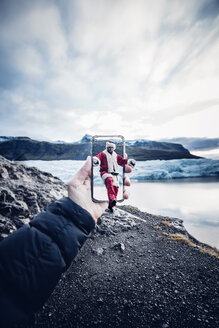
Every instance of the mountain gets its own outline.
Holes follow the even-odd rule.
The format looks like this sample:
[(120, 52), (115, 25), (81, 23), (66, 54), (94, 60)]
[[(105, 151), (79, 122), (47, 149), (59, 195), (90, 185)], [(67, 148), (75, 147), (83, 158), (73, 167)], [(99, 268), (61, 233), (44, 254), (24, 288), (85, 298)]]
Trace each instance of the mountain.
[(53, 160), (61, 159), (63, 160), (72, 159), (85, 160), (90, 151), (90, 143), (71, 144), (73, 143), (55, 143), (44, 141), (39, 141), (24, 137), (10, 139), (4, 142), (0, 142), (0, 155), (1, 155), (10, 160)]
[(28, 140), (32, 140), (28, 137), (22, 136), (0, 136), (0, 142), (3, 142), (17, 139), (20, 140), (24, 140), (22, 139)]
[(139, 140), (128, 140), (126, 141), (126, 145), (133, 147), (143, 148), (149, 150), (158, 150), (174, 152), (179, 152), (188, 153), (190, 152), (186, 149), (180, 144), (168, 142), (151, 141), (149, 140), (141, 139)]
[(163, 142), (166, 141), (172, 143), (179, 143), (183, 145), (186, 148), (190, 150), (211, 150), (217, 148), (219, 148), (219, 138), (190, 138), (180, 137), (182, 138), (163, 139), (159, 141)]
[(81, 143), (87, 142), (91, 142), (91, 140), (92, 136), (88, 134), (85, 134), (82, 138), (80, 142)]
[[(91, 136), (86, 134), (80, 141), (71, 143), (63, 142), (53, 142), (33, 140), (33, 139), (26, 137), (0, 137), (0, 155), (1, 155), (10, 160), (65, 160), (84, 160), (87, 156), (91, 154)], [(152, 141), (142, 139), (140, 140), (129, 140), (126, 144), (126, 152), (130, 158), (132, 157), (138, 160), (151, 160), (158, 159), (165, 160), (187, 158), (200, 158), (193, 155), (186, 149), (182, 145), (173, 143)], [(105, 141), (104, 143), (95, 146), (95, 155), (105, 148)], [(118, 150), (122, 147), (118, 145)]]

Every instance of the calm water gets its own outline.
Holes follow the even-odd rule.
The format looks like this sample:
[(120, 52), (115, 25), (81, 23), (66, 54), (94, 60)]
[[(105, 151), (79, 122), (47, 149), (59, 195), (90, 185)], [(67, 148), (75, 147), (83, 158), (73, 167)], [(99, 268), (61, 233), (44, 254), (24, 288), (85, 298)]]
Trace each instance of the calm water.
[(219, 249), (219, 178), (215, 178), (204, 178), (182, 179), (163, 181), (148, 181), (136, 183), (132, 183), (130, 190), (130, 198), (123, 203), (135, 206), (144, 211), (155, 214), (183, 219), (185, 227), (189, 233), (199, 240)]
[[(219, 249), (219, 177), (206, 178), (191, 178), (181, 179), (144, 181), (138, 182), (133, 182), (130, 191), (130, 199), (124, 202), (124, 204), (130, 204), (150, 213), (179, 218), (183, 219), (185, 228), (196, 238), (201, 241)], [(67, 182), (71, 177), (82, 165), (84, 161), (28, 161), (24, 164), (31, 166), (35, 166), (44, 171), (47, 171)]]

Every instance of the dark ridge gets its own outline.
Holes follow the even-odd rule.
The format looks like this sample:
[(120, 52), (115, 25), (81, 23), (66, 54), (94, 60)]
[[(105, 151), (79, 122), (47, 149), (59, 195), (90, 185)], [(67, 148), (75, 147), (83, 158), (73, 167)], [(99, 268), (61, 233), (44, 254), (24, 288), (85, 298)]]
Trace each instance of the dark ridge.
[[(41, 141), (33, 140), (27, 137), (14, 137), (0, 143), (0, 155), (1, 155), (10, 160), (20, 161), (31, 160), (85, 160), (91, 153), (91, 145), (89, 140), (89, 136), (85, 135), (79, 143), (53, 143), (45, 141)], [(133, 145), (126, 145), (126, 151), (129, 156), (141, 161), (158, 159), (163, 160), (190, 158), (196, 159), (201, 157), (192, 155), (190, 152), (181, 145), (172, 143), (145, 141), (138, 141)], [(103, 146), (97, 146), (96, 151), (97, 153), (101, 151), (106, 147), (103, 143)]]

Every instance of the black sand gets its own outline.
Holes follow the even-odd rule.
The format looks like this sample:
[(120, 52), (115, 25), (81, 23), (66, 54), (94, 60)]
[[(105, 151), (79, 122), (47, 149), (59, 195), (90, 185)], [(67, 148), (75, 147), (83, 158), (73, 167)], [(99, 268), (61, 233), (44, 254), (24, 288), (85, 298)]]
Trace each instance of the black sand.
[[(181, 221), (148, 214), (129, 207), (123, 207), (126, 211), (116, 210), (115, 215), (104, 214), (96, 231), (87, 242), (62, 280), (37, 318), (34, 327), (136, 327), (165, 327), (219, 327), (219, 259), (217, 251), (213, 256), (203, 252), (204, 246), (188, 235), (182, 225)], [(185, 236), (177, 241), (172, 240), (175, 234)], [(131, 212), (136, 217), (128, 217), (127, 211)], [(208, 251), (213, 251), (210, 247)]]

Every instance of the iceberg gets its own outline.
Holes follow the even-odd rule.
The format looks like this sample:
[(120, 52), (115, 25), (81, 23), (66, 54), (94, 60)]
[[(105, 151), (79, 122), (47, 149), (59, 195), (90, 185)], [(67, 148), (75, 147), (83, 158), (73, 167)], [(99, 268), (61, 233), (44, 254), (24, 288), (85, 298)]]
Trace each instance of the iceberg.
[[(176, 179), (198, 177), (213, 177), (211, 176), (219, 177), (219, 160), (207, 159), (179, 159), (177, 160), (167, 160), (169, 161), (162, 160), (138, 161), (135, 167), (132, 172), (129, 176), (131, 180), (159, 180)], [(83, 165), (84, 161), (71, 160), (49, 161), (40, 161), (38, 160), (34, 161), (32, 160), (23, 162), (23, 164), (30, 166), (35, 166), (41, 170), (51, 173), (56, 176), (63, 180), (64, 182), (68, 182), (78, 169)], [(95, 171), (95, 183), (101, 184), (102, 180), (99, 176), (99, 172)]]
[(161, 160), (155, 160), (149, 161), (137, 162), (136, 169), (134, 169), (131, 175), (131, 179), (140, 180), (155, 180), (170, 179), (183, 178), (202, 177), (219, 176), (219, 160), (205, 159), (180, 159), (178, 160), (167, 160), (169, 161)]

